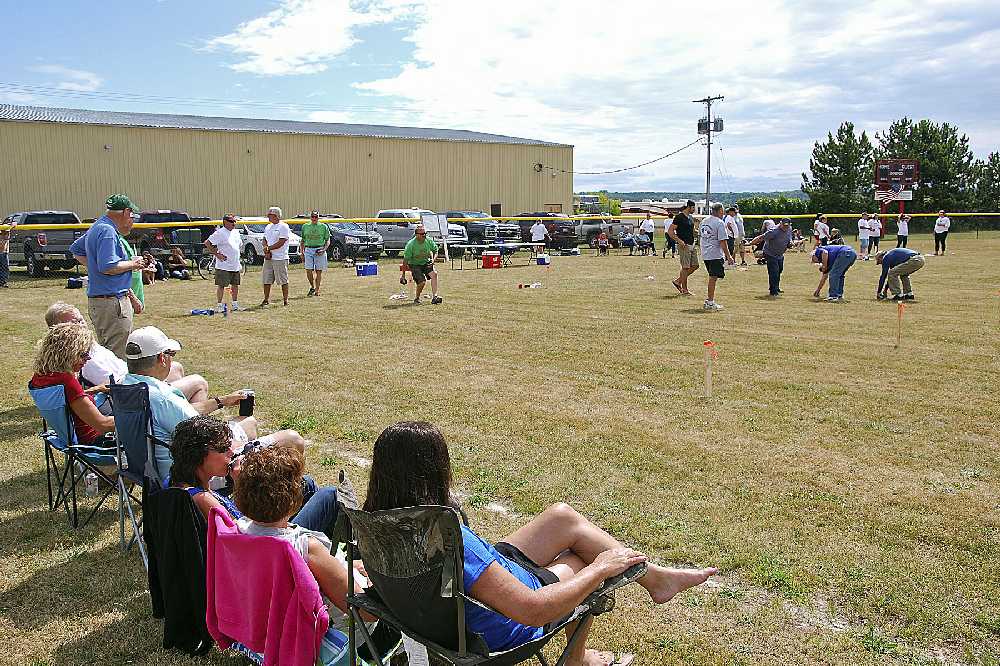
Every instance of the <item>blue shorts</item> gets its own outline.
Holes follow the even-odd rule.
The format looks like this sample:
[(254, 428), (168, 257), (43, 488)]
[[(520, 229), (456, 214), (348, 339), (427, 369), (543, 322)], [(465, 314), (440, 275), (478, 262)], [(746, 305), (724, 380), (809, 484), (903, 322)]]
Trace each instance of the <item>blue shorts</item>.
[(326, 270), (328, 263), (326, 251), (319, 248), (303, 247), (305, 268), (309, 270)]
[(868, 249), (870, 241), (866, 238), (862, 239), (859, 239), (860, 244), (860, 248), (862, 252), (866, 251)]

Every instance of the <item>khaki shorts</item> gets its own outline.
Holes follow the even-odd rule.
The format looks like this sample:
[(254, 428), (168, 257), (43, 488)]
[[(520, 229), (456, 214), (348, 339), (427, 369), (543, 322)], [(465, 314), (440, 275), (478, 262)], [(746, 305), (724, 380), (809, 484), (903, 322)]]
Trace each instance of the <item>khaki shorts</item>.
[(133, 310), (131, 302), (126, 294), (119, 297), (103, 298), (92, 297), (88, 299), (88, 311), (99, 343), (110, 350), (121, 359), (125, 359), (125, 350), (128, 337), (132, 330)]
[(288, 260), (279, 260), (265, 259), (263, 265), (262, 279), (264, 285), (274, 284), (283, 285), (288, 284)]
[(226, 287), (231, 285), (236, 286), (240, 285), (241, 281), (241, 273), (238, 271), (233, 271), (216, 269), (214, 280), (215, 285), (219, 287)]
[(680, 263), (682, 268), (697, 268), (699, 264), (698, 252), (694, 246), (689, 244), (686, 248), (678, 247), (678, 252)]

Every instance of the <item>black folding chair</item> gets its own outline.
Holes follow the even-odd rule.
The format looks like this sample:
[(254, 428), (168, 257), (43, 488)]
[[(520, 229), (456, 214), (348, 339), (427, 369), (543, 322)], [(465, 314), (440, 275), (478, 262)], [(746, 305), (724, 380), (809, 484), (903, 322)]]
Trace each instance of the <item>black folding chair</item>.
[[(42, 418), (43, 431), (39, 433), (43, 443), (44, 454), (46, 459), (49, 509), (56, 510), (61, 505), (66, 510), (68, 521), (74, 528), (86, 526), (116, 488), (117, 481), (105, 470), (116, 465), (115, 447), (78, 444), (70, 408), (66, 401), (64, 387), (60, 385), (34, 389), (29, 383), (28, 390)], [(107, 489), (101, 494), (98, 502), (91, 510), (81, 525), (79, 521), (76, 490), (78, 485), (88, 474), (94, 474), (100, 481), (104, 481)], [(58, 487), (53, 496), (53, 479)], [(58, 465), (57, 456), (62, 458), (62, 468)]]
[(543, 666), (548, 666), (541, 651), (554, 636), (572, 622), (578, 622), (555, 666), (562, 666), (591, 618), (614, 609), (614, 590), (638, 579), (645, 572), (646, 564), (636, 565), (620, 576), (609, 579), (567, 617), (556, 623), (538, 638), (506, 651), (491, 653), (482, 637), (467, 630), (465, 623), (465, 604), (488, 607), (463, 593), (463, 546), (459, 512), (454, 507), (421, 506), (375, 512), (344, 509), (349, 519), (348, 562), (349, 590), (354, 590), (353, 561), (359, 553), (373, 587), (364, 593), (347, 595), (350, 612), (351, 665), (356, 665), (355, 626), (361, 634), (370, 652), (379, 653), (360, 615), (362, 611), (395, 628), (427, 649), (428, 653), (445, 663), (460, 666), (508, 666), (536, 657)]
[[(149, 567), (148, 555), (142, 536), (142, 520), (138, 513), (146, 494), (157, 491), (163, 487), (154, 463), (154, 446), (163, 443), (153, 436), (147, 384), (140, 382), (133, 384), (110, 384), (110, 390), (115, 422), (116, 455), (119, 467), (118, 479), (120, 543), (124, 552), (128, 552), (133, 545), (137, 546), (145, 567)], [(130, 524), (131, 534), (126, 541), (126, 521)], [(138, 487), (142, 495), (137, 498), (133, 491)]]

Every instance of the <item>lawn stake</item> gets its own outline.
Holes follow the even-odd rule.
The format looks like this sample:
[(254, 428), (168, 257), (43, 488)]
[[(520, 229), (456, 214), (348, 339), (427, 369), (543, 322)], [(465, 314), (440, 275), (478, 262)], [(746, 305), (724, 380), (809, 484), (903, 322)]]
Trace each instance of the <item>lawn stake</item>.
[(713, 363), (718, 357), (718, 353), (714, 342), (707, 340), (703, 342), (705, 370), (705, 397), (708, 398), (712, 397)]

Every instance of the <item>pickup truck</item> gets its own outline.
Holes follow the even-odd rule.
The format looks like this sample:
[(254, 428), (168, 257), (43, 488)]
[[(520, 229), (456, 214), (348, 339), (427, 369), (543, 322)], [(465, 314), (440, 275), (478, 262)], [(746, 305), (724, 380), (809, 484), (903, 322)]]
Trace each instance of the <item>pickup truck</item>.
[[(417, 208), (409, 209), (394, 209), (380, 210), (376, 215), (375, 231), (383, 239), (385, 254), (390, 257), (395, 257), (403, 251), (407, 242), (414, 237), (416, 228), (421, 223), (421, 214), (434, 214), (433, 211)], [(449, 243), (466, 244), (468, 237), (464, 227), (458, 224), (448, 223)], [(431, 232), (432, 237), (438, 234)]]
[[(72, 269), (78, 265), (69, 251), (69, 247), (75, 239), (85, 233), (86, 229), (24, 230), (16, 227), (10, 241), (8, 258), (11, 265), (26, 265), (28, 276), (41, 277), (47, 267), (55, 269)], [(6, 225), (15, 224), (19, 226), (33, 224), (58, 225), (71, 225), (80, 224), (81, 220), (76, 213), (68, 211), (30, 211), (10, 214), (2, 221)]]
[[(134, 227), (126, 239), (141, 253), (150, 252), (154, 257), (162, 259), (170, 254), (172, 234), (177, 227), (153, 228)], [(155, 224), (181, 222), (188, 223), (195, 220), (186, 211), (164, 210), (149, 210), (141, 212), (137, 224)], [(213, 227), (205, 227), (210, 235)]]
[(460, 211), (452, 210), (445, 213), (450, 223), (459, 224), (465, 228), (469, 244), (490, 244), (500, 242), (511, 242), (515, 243), (521, 241), (521, 234), (518, 225), (509, 221), (503, 221), (499, 222), (491, 218), (486, 213), (479, 211)]
[(608, 216), (585, 215), (587, 216), (575, 216), (571, 218), (576, 224), (577, 235), (592, 248), (596, 248), (598, 236), (602, 230), (607, 233), (612, 247), (616, 247), (622, 232), (631, 232), (633, 225)]

